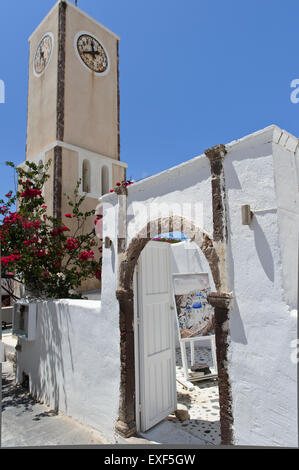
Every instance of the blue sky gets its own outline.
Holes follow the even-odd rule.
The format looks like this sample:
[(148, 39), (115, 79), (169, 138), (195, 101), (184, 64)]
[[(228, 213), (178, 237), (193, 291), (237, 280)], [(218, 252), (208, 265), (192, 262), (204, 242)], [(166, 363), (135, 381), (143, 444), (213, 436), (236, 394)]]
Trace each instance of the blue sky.
[[(285, 2), (281, 0), (150, 0), (77, 0), (80, 7), (120, 36), (121, 140), (121, 159), (129, 164), (128, 176), (137, 179), (156, 173), (202, 153), (208, 147), (236, 139), (274, 123), (299, 137), (299, 104), (290, 103), (291, 81), (299, 77), (299, 2), (292, 0)], [(10, 160), (20, 164), (25, 158), (26, 121), (27, 117), (28, 37), (54, 4), (55, 0), (31, 0), (12, 2), (1, 0), (0, 5), (0, 79), (6, 84), (6, 104), (0, 104), (0, 171), (1, 195), (13, 187), (11, 170), (4, 166), (4, 160)]]

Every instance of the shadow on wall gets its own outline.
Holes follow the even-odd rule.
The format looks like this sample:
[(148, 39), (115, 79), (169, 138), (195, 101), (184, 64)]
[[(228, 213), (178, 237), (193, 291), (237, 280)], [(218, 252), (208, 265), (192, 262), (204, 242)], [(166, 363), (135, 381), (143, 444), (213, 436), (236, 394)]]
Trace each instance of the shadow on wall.
[(32, 390), (33, 394), (40, 397), (57, 412), (61, 407), (61, 400), (64, 400), (64, 410), (67, 411), (67, 396), (65, 386), (64, 356), (67, 352), (63, 350), (63, 344), (67, 343), (68, 345), (71, 366), (73, 372), (74, 370), (70, 338), (69, 333), (70, 333), (71, 319), (68, 305), (58, 302), (43, 302), (38, 304), (38, 321), (40, 325), (40, 338), (39, 349), (36, 353), (39, 358), (36, 371), (38, 380), (37, 390)]
[[(274, 283), (274, 262), (270, 246), (256, 216), (254, 216), (250, 225), (250, 228), (253, 233), (256, 252), (264, 272), (270, 282)], [(238, 305), (237, 299), (233, 297), (231, 309), (231, 314), (233, 315), (234, 321), (231, 325), (231, 339), (235, 342), (247, 345), (247, 341), (243, 324)], [(234, 269), (234, 262), (230, 243), (228, 249), (228, 254), (229, 264), (231, 267), (231, 289), (233, 289), (235, 280)], [(228, 231), (230, 234), (230, 219), (228, 216)], [(229, 208), (226, 209), (229, 213)]]
[(268, 242), (261, 227), (258, 222), (255, 214), (252, 220), (250, 227), (253, 230), (256, 249), (260, 262), (266, 275), (271, 282), (274, 282), (274, 263), (272, 253)]
[[(230, 335), (233, 342), (239, 343), (244, 345), (248, 344), (245, 332), (244, 327), (236, 297), (233, 294), (232, 302), (229, 314), (233, 316), (233, 322), (230, 322)], [(228, 265), (230, 269), (230, 279), (231, 283), (228, 289), (234, 292), (235, 286), (235, 282), (234, 261), (232, 253), (231, 244), (229, 239), (228, 241), (228, 249), (227, 253), (228, 259)], [(227, 224), (228, 234), (231, 234), (231, 225), (229, 213), (229, 206), (228, 203), (226, 208), (227, 214)]]
[[(253, 233), (256, 252), (264, 272), (268, 279), (273, 283), (274, 281), (274, 263), (271, 249), (263, 231), (255, 215), (251, 223), (250, 228)], [(247, 344), (247, 340), (237, 300), (234, 295), (232, 302), (231, 308), (230, 310), (234, 320), (230, 325), (231, 331), (231, 337), (234, 342), (240, 343), (245, 345)], [(231, 281), (231, 285), (230, 287), (233, 291), (235, 282), (234, 263), (230, 242), (228, 248), (228, 258), (231, 269), (230, 273)], [(228, 233), (230, 233), (230, 219), (228, 216)], [(229, 213), (229, 208), (226, 209)]]

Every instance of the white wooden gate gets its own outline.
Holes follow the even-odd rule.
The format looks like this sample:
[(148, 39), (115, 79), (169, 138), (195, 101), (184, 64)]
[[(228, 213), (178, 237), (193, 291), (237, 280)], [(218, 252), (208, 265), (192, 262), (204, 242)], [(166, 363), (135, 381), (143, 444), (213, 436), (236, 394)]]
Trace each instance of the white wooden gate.
[(135, 318), (138, 325), (138, 349), (137, 353), (139, 364), (139, 387), (137, 387), (140, 417), (139, 425), (140, 431), (144, 432), (163, 420), (170, 413), (176, 410), (176, 371), (175, 348), (175, 321), (172, 295), (171, 272), (170, 244), (161, 242), (149, 242), (140, 255), (135, 283), (135, 293), (138, 293), (135, 308), (137, 310)]

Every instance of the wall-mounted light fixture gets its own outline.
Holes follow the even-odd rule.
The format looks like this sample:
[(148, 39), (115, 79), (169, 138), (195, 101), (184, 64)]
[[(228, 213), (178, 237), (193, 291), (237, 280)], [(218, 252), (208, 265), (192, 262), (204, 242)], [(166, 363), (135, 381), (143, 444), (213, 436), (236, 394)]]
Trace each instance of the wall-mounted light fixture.
[(105, 247), (106, 249), (110, 249), (112, 245), (112, 241), (109, 237), (105, 237)]
[(242, 224), (245, 225), (250, 225), (252, 220), (253, 214), (253, 213), (251, 210), (250, 205), (243, 205), (241, 206), (242, 218)]

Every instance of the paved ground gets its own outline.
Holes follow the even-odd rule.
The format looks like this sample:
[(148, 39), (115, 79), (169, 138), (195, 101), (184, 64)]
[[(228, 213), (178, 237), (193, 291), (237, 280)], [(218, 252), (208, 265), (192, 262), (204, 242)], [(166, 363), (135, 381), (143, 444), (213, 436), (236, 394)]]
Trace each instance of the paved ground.
[[(190, 390), (186, 390), (180, 383), (184, 383), (184, 375), (182, 365), (180, 348), (176, 350), (177, 372), (177, 378), (181, 382), (177, 382), (177, 399), (179, 403), (183, 403), (188, 407), (190, 415), (190, 419), (182, 424), (183, 429), (200, 439), (204, 439), (208, 444), (219, 445), (221, 441), (220, 424), (219, 390), (217, 380), (209, 380), (200, 382), (193, 382), (193, 386)], [(203, 363), (207, 364), (211, 367), (213, 363), (211, 351), (209, 347), (199, 347), (198, 342), (195, 346), (195, 363)], [(187, 355), (188, 363), (191, 364), (190, 352), (190, 348), (187, 347)]]
[(83, 426), (66, 417), (59, 415), (52, 411), (46, 406), (37, 402), (29, 396), (23, 388), (15, 385), (14, 381), (13, 368), (12, 363), (7, 362), (2, 365), (3, 374), (2, 375), (2, 447), (58, 446), (59, 445), (64, 446), (95, 445), (108, 444), (98, 433)]
[[(217, 380), (210, 380), (199, 382), (189, 383), (185, 381), (182, 365), (181, 354), (179, 347), (176, 352), (177, 399), (177, 402), (184, 404), (188, 408), (190, 419), (182, 422), (177, 419), (174, 415), (170, 415), (167, 419), (150, 430), (141, 434), (144, 438), (156, 443), (165, 444), (211, 445), (220, 445), (221, 439), (220, 432), (219, 399), (218, 384)], [(195, 362), (212, 365), (212, 357), (210, 348), (195, 345)], [(191, 362), (190, 353), (190, 349), (187, 345), (187, 357), (189, 366)]]
[[(109, 444), (97, 432), (85, 427), (62, 415), (57, 415), (46, 406), (37, 402), (27, 394), (23, 388), (15, 385), (12, 362), (5, 362), (3, 366), (2, 437), (2, 447), (55, 446), (60, 445), (64, 446), (93, 445)], [(178, 403), (184, 403), (188, 408), (191, 419), (181, 422), (173, 415), (142, 435), (144, 439), (136, 437), (124, 440), (120, 439), (118, 444), (147, 444), (151, 443), (168, 444), (213, 445), (220, 445), (220, 431), (218, 389), (218, 382), (214, 380), (189, 384), (185, 382), (182, 366), (180, 349), (176, 349), (177, 371), (177, 397)], [(210, 365), (212, 361), (210, 348), (195, 347), (195, 359), (196, 363), (202, 362)], [(15, 339), (8, 336), (2, 339), (6, 342), (6, 355), (12, 359), (14, 354)], [(187, 355), (190, 362), (190, 351), (187, 347)], [(187, 387), (182, 386), (186, 383)]]

